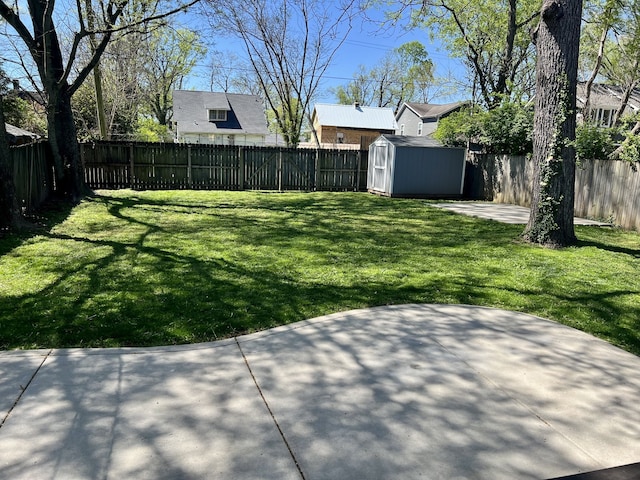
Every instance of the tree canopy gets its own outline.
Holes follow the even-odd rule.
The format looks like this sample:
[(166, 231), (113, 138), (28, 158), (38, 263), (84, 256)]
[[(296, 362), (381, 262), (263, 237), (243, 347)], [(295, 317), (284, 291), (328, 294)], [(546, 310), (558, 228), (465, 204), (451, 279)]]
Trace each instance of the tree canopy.
[(358, 102), (364, 105), (380, 107), (390, 107), (396, 112), (404, 102), (412, 102), (427, 103), (429, 99), (429, 89), (433, 84), (434, 78), (433, 74), (434, 66), (423, 44), (417, 41), (413, 41), (404, 44), (388, 53), (378, 64), (369, 69), (362, 65), (354, 75), (354, 79), (345, 85), (339, 86), (333, 90), (340, 104), (350, 104)]
[(305, 118), (309, 116), (311, 102), (318, 91), (320, 81), (330, 64), (338, 48), (343, 43), (351, 28), (351, 19), (357, 10), (357, 0), (341, 0), (331, 3), (320, 0), (232, 0), (224, 3), (208, 0), (205, 12), (217, 33), (223, 32), (241, 40), (250, 65), (264, 95), (268, 109), (273, 113), (278, 129), (288, 145), (294, 146), (299, 143)]
[[(94, 69), (110, 43), (120, 35), (130, 32), (148, 23), (185, 9), (189, 4), (175, 4), (156, 1), (124, 0), (104, 0), (70, 3), (48, 0), (27, 0), (28, 13), (5, 1), (0, 0), (0, 15), (12, 29), (26, 48), (37, 72), (38, 83), (47, 101), (48, 136), (54, 162), (58, 192), (76, 200), (86, 192), (81, 169), (77, 134), (71, 103), (71, 99)], [(124, 15), (128, 8), (136, 15)], [(89, 55), (80, 55), (80, 51), (88, 51)], [(191, 5), (199, 0), (191, 0)]]
[(533, 92), (533, 78), (534, 52), (529, 33), (538, 15), (539, 5), (538, 0), (493, 0), (489, 1), (469, 0), (400, 0), (387, 14), (391, 22), (398, 23), (408, 16), (410, 28), (422, 27), (443, 43), (451, 56), (463, 60), (468, 70), (468, 82), (474, 96), (487, 107), (492, 108), (498, 105), (505, 99), (510, 100), (530, 96)]

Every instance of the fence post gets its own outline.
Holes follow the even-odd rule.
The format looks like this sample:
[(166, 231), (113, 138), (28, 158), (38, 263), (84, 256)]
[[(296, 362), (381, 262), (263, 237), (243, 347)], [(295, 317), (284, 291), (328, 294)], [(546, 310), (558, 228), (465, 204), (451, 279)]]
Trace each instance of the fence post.
[(245, 178), (244, 155), (244, 148), (241, 146), (239, 146), (238, 159), (238, 176), (237, 174), (238, 182), (238, 186), (239, 190), (245, 190)]
[(85, 155), (84, 144), (80, 143), (79, 142), (80, 159), (83, 178), (85, 185), (88, 183), (87, 178), (87, 170), (86, 166)]
[(134, 189), (134, 145), (132, 144), (131, 143), (129, 147), (130, 164), (129, 181), (131, 190), (132, 189)]
[(356, 182), (356, 186), (355, 191), (358, 192), (360, 191), (360, 187), (361, 169), (361, 160), (362, 152), (360, 149), (357, 153), (357, 161)]
[(283, 151), (281, 148), (279, 151), (277, 169), (278, 187), (278, 191), (282, 192), (282, 181), (283, 159)]
[(192, 188), (192, 162), (191, 149), (191, 145), (187, 145), (187, 182), (190, 188), (191, 186)]
[(314, 171), (314, 183), (313, 188), (316, 192), (317, 191), (319, 190), (318, 186), (319, 182), (319, 176), (320, 154), (320, 149), (316, 148), (315, 154)]

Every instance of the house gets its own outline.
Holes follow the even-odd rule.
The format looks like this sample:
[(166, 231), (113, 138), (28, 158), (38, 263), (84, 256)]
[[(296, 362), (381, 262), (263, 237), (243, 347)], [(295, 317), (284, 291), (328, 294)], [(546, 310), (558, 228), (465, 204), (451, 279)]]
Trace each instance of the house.
[(10, 146), (15, 146), (28, 144), (36, 141), (42, 137), (39, 135), (22, 129), (7, 123), (5, 123), (6, 132), (7, 136), (7, 140)]
[(462, 108), (468, 102), (458, 102), (446, 104), (437, 104), (409, 103), (405, 102), (400, 108), (395, 116), (398, 127), (397, 134), (404, 136), (430, 136), (437, 128), (439, 120)]
[(240, 94), (196, 91), (174, 90), (173, 95), (173, 114), (172, 123), (176, 143), (189, 143), (227, 145), (256, 146), (264, 145), (266, 137), (269, 133), (262, 100), (257, 96)]
[(312, 114), (311, 123), (319, 144), (325, 146), (338, 147), (344, 145), (356, 145), (367, 149), (369, 144), (379, 136), (383, 134), (394, 134), (397, 127), (393, 113), (391, 108), (370, 107), (362, 106), (357, 102), (351, 105), (316, 104)]
[(30, 107), (32, 107), (37, 114), (42, 115), (46, 115), (46, 107), (47, 103), (46, 99), (40, 92), (32, 91), (25, 90), (20, 84), (19, 80), (12, 80), (13, 88), (12, 94), (16, 95), (19, 98), (28, 103)]
[[(621, 105), (625, 92), (623, 88), (615, 85), (598, 84), (594, 83), (591, 88), (589, 113), (585, 115), (584, 108), (586, 100), (586, 82), (580, 82), (577, 87), (577, 94), (576, 103), (582, 119), (586, 116), (597, 125), (605, 128), (613, 126), (614, 117)], [(634, 114), (640, 110), (640, 90), (634, 89), (631, 93), (625, 110), (623, 116)]]

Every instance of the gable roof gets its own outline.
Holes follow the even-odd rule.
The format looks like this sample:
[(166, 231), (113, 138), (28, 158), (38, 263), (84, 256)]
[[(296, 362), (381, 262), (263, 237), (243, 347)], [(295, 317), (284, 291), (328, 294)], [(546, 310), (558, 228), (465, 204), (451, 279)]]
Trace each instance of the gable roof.
[(324, 104), (320, 103), (315, 105), (312, 119), (316, 119), (321, 126), (329, 126), (375, 130), (395, 130), (397, 126), (392, 108), (368, 107), (357, 105), (348, 105)]
[[(268, 130), (262, 101), (259, 96), (240, 94), (214, 92), (173, 90), (173, 121), (177, 123), (178, 132), (188, 133), (211, 134), (251, 134), (268, 135)], [(209, 110), (227, 110), (227, 121), (209, 122)]]
[(439, 119), (444, 116), (463, 107), (468, 102), (456, 102), (445, 104), (429, 104), (421, 103), (405, 102), (396, 115), (396, 119), (399, 119), (405, 109), (409, 109), (415, 114), (423, 120), (428, 119)]
[[(606, 106), (618, 108), (624, 95), (624, 90), (621, 86), (595, 83), (591, 86), (591, 97), (590, 102), (592, 107)], [(640, 89), (634, 89), (631, 94), (628, 103), (628, 108), (634, 111), (640, 110)], [(586, 82), (579, 82), (577, 88), (577, 96), (576, 100), (578, 108), (583, 108), (585, 103), (586, 86)]]

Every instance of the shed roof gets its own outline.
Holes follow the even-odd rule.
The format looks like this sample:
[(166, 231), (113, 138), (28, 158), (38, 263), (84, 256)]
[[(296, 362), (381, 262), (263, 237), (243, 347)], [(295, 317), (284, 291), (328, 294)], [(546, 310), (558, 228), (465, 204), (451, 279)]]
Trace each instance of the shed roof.
[(5, 126), (8, 139), (10, 145), (18, 145), (32, 142), (40, 138), (40, 135), (25, 130), (5, 122)]
[(321, 103), (315, 105), (313, 116), (321, 126), (329, 126), (366, 129), (375, 130), (395, 130), (397, 126), (392, 108), (372, 107), (361, 106), (357, 104), (349, 105), (323, 104)]
[[(251, 134), (268, 135), (268, 130), (262, 100), (258, 96), (250, 95), (214, 92), (175, 90), (173, 94), (173, 121), (177, 123), (178, 131), (185, 133), (208, 134), (216, 133)], [(209, 110), (224, 110), (228, 112), (226, 121), (209, 122)]]
[(377, 138), (376, 143), (379, 139), (383, 138), (394, 145), (402, 147), (443, 147), (443, 144), (439, 141), (433, 138), (429, 137), (406, 136), (385, 134)]

